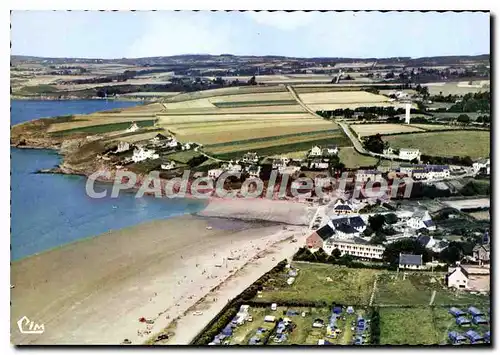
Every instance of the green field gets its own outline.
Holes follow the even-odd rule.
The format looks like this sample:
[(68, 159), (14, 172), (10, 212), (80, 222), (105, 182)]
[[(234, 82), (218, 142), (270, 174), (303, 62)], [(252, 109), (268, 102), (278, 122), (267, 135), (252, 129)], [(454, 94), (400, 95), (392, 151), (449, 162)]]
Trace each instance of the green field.
[(456, 324), (455, 319), (452, 315), (448, 313), (448, 308), (442, 307), (419, 307), (415, 308), (380, 308), (380, 345), (431, 345), (440, 344), (444, 345), (448, 343), (448, 332), (454, 330), (463, 333), (469, 329), (472, 329), (483, 335), (489, 329), (489, 325), (471, 325), (471, 327), (461, 327)]
[(388, 142), (394, 148), (415, 148), (420, 149), (421, 153), (426, 155), (450, 157), (457, 156), (469, 156), (473, 159), (489, 156), (490, 152), (490, 132), (486, 131), (465, 131), (433, 132), (407, 134), (388, 136), (383, 136), (383, 140)]
[(352, 169), (361, 167), (377, 165), (378, 159), (370, 156), (365, 156), (359, 153), (352, 147), (344, 147), (339, 150), (339, 155), (340, 161), (344, 164), (346, 168)]
[(436, 292), (432, 305), (465, 305), (489, 302), (488, 296), (473, 295), (468, 293), (448, 291), (444, 283), (445, 273), (415, 272), (400, 273), (392, 272), (379, 273), (373, 305), (429, 305), (434, 291)]
[(256, 300), (261, 301), (271, 301), (276, 302), (285, 301), (323, 301), (329, 304), (336, 303), (347, 305), (368, 305), (376, 275), (379, 271), (371, 269), (352, 269), (344, 267), (324, 264), (314, 264), (297, 262), (294, 266), (299, 269), (298, 275), (294, 283), (290, 286), (285, 282), (286, 276), (284, 275), (282, 280), (275, 280), (269, 283)]
[(298, 103), (294, 100), (262, 100), (260, 101), (245, 101), (223, 102), (213, 102), (213, 106), (214, 105), (219, 108), (230, 108), (240, 107), (263, 106), (269, 106), (290, 105), (294, 105)]
[[(102, 133), (106, 133), (118, 131), (123, 131), (130, 127), (132, 120), (129, 122), (125, 122), (106, 124), (82, 127), (64, 130), (59, 131), (51, 133), (52, 136), (60, 136), (75, 133), (92, 133), (97, 134)], [(153, 127), (156, 120), (143, 120), (141, 121), (136, 121), (136, 123), (140, 128)]]

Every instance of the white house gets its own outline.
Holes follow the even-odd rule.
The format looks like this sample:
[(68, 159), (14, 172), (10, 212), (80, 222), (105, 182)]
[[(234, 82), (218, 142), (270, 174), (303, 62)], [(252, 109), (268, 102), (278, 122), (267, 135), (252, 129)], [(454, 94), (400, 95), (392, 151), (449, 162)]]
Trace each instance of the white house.
[(138, 131), (140, 129), (138, 125), (134, 122), (129, 127), (129, 128), (124, 131), (127, 133), (129, 133)]
[(121, 141), (123, 142), (119, 142), (116, 151), (116, 153), (124, 152), (129, 150), (130, 148), (130, 144), (129, 142), (125, 142)]
[(320, 159), (313, 159), (309, 164), (309, 168), (312, 169), (328, 169), (329, 164), (327, 163), (329, 162), (325, 162)]
[(380, 171), (374, 170), (358, 170), (356, 173), (356, 181), (366, 182), (367, 181), (380, 181), (382, 178), (382, 174)]
[(461, 265), (459, 264), (454, 267), (449, 267), (447, 277), (447, 283), (448, 287), (460, 289), (465, 289), (471, 291), (482, 292), (486, 292), (490, 290), (490, 269), (488, 266), (468, 265)]
[(149, 159), (158, 159), (160, 155), (156, 154), (154, 150), (146, 149), (142, 147), (138, 147), (133, 151), (132, 161), (135, 163)]
[(161, 169), (166, 170), (171, 170), (175, 168), (176, 167), (176, 163), (173, 161), (166, 161), (161, 164)]
[(309, 156), (322, 156), (322, 149), (318, 146), (313, 146), (310, 151), (309, 154)]
[(400, 149), (399, 153), (399, 157), (400, 159), (411, 160), (415, 159), (420, 160), (421, 154), (419, 150), (420, 149)]
[(217, 179), (224, 171), (224, 170), (218, 168), (216, 169), (212, 169), (208, 170), (208, 177), (213, 179)]
[(175, 137), (170, 137), (170, 138), (166, 144), (164, 145), (167, 147), (172, 148), (176, 148), (178, 146), (178, 142)]
[(428, 211), (424, 210), (416, 210), (412, 215), (407, 221), (408, 228), (409, 227), (413, 229), (418, 229), (425, 228), (432, 231), (437, 229), (432, 220), (432, 219), (429, 214)]
[(389, 147), (385, 149), (384, 148), (383, 153), (385, 155), (390, 155), (394, 154), (394, 151), (392, 147)]
[(474, 174), (476, 174), (480, 173), (481, 169), (483, 169), (485, 170), (487, 175), (490, 175), (490, 158), (486, 158), (488, 159), (482, 159), (477, 161), (473, 163), (473, 170)]
[(233, 161), (231, 161), (228, 163), (223, 165), (222, 167), (225, 171), (230, 172), (241, 172), (242, 170), (242, 166), (239, 164), (233, 164)]
[(160, 142), (168, 139), (167, 137), (161, 134), (157, 134), (156, 136), (149, 140), (151, 144), (156, 144), (160, 143)]
[(256, 152), (248, 152), (243, 156), (242, 160), (244, 163), (253, 164), (251, 163), (255, 164), (258, 163), (259, 158)]
[(245, 167), (245, 171), (249, 173), (250, 177), (258, 177), (261, 175), (259, 175), (261, 170), (261, 166), (257, 165), (250, 165)]
[(399, 260), (399, 269), (405, 269), (418, 270), (427, 268), (423, 265), (422, 255), (420, 255), (404, 254), (400, 253)]
[(331, 145), (327, 145), (323, 150), (323, 155), (338, 155), (339, 150), (337, 146)]

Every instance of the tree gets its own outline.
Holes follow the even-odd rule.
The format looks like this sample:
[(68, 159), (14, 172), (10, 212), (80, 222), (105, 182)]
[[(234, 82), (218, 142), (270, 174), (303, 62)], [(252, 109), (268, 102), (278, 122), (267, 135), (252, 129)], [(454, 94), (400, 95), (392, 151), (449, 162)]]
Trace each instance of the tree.
[(370, 240), (370, 244), (377, 245), (384, 243), (387, 240), (384, 234), (380, 232), (377, 232)]
[(363, 235), (366, 236), (370, 236), (374, 233), (373, 229), (369, 226), (368, 225), (364, 231), (363, 230)]
[(397, 223), (398, 219), (397, 215), (394, 213), (389, 213), (384, 216), (385, 218), (385, 222), (388, 224), (393, 224)]
[(247, 83), (249, 84), (247, 85), (257, 85), (256, 79), (255, 76), (252, 76)]
[(465, 125), (470, 123), (470, 117), (466, 114), (460, 114), (457, 118), (457, 122), (461, 123)]
[(377, 214), (373, 216), (371, 216), (369, 217), (368, 222), (371, 229), (376, 232), (380, 231), (383, 227), (385, 223), (385, 218), (383, 215)]
[(334, 257), (336, 259), (340, 258), (341, 257), (341, 253), (339, 249), (337, 248), (336, 248), (332, 251), (331, 256)]
[(414, 254), (418, 255), (419, 254), (423, 256), (423, 261), (426, 262), (430, 260), (429, 250), (428, 252), (424, 246), (423, 246), (415, 239), (402, 239), (387, 245), (383, 255), (383, 260), (388, 262), (392, 264), (397, 264), (399, 259), (399, 254), (401, 253)]
[(364, 148), (370, 151), (377, 153), (383, 153), (383, 150), (389, 146), (388, 142), (384, 142), (381, 135), (380, 134), (376, 134), (376, 135), (365, 137), (363, 139), (363, 144)]

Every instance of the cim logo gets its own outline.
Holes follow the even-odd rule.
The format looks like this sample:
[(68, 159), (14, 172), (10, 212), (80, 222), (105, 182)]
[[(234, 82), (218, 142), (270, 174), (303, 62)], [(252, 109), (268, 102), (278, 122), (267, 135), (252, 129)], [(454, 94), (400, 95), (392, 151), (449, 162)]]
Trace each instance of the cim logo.
[(39, 325), (28, 319), (28, 317), (24, 316), (17, 322), (19, 330), (19, 331), (24, 334), (42, 334), (44, 331), (44, 324)]

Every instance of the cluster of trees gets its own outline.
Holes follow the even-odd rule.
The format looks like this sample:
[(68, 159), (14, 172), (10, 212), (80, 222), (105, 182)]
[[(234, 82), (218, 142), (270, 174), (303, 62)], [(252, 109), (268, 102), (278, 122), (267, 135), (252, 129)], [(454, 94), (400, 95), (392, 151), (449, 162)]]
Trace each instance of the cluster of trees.
[(389, 213), (384, 215), (378, 214), (369, 217), (368, 221), (368, 225), (363, 234), (368, 237), (371, 236), (370, 243), (376, 245), (386, 242), (386, 235), (393, 235), (397, 233), (391, 225), (395, 224), (398, 220), (397, 215), (393, 213)]
[(484, 183), (478, 183), (472, 180), (471, 180), (460, 189), (459, 193), (464, 196), (488, 195), (490, 195), (491, 191), (490, 184)]
[(370, 317), (370, 342), (372, 345), (376, 345), (380, 343), (380, 320), (379, 307), (374, 307), (371, 312)]
[(443, 165), (453, 165), (472, 166), (473, 162), (472, 158), (469, 156), (462, 157), (458, 156), (451, 157), (431, 156), (422, 154), (420, 159), (424, 164)]
[(490, 113), (490, 104), (491, 98), (490, 93), (488, 90), (487, 92), (469, 93), (463, 96), (463, 98), (448, 109), (449, 112), (483, 112)]
[[(405, 108), (395, 108), (391, 106), (389, 107), (360, 107), (355, 110), (349, 109), (339, 109), (323, 111), (318, 111), (318, 114), (325, 118), (338, 117), (350, 118), (354, 117), (354, 113), (364, 113), (363, 118), (369, 119), (371, 118), (375, 118), (378, 116), (386, 116), (391, 117), (393, 116), (405, 114)], [(413, 114), (422, 114), (424, 113), (420, 110), (412, 108), (410, 112)]]
[(364, 137), (363, 136), (362, 141), (364, 148), (375, 153), (383, 153), (383, 150), (389, 147), (389, 143), (382, 140), (382, 136), (379, 134), (378, 134), (370, 136)]

